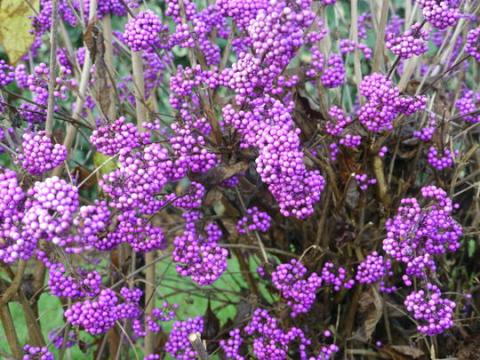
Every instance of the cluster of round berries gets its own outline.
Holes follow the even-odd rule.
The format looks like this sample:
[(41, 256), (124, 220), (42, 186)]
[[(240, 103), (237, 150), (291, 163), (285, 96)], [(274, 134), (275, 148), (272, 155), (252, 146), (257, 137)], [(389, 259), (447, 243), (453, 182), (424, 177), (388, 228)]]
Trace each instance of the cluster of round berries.
[(329, 110), (329, 115), (331, 118), (329, 122), (328, 121), (325, 127), (325, 131), (330, 135), (335, 136), (340, 136), (347, 125), (348, 126), (353, 121), (351, 117), (345, 114), (345, 112), (340, 107), (336, 106), (332, 106)]
[(91, 133), (90, 140), (94, 146), (95, 145), (98, 151), (106, 155), (112, 156), (118, 154), (123, 149), (127, 150), (135, 148), (145, 143), (148, 143), (148, 133), (140, 134), (133, 123), (128, 123), (124, 117), (121, 117), (111, 124), (100, 126)]
[(386, 260), (383, 256), (380, 255), (375, 251), (369, 255), (358, 265), (355, 278), (358, 283), (363, 284), (372, 284), (378, 282), (383, 279), (387, 275), (391, 275), (390, 268), (391, 270), (391, 264), (390, 260)]
[(49, 136), (43, 131), (36, 132), (27, 132), (23, 134), (22, 151), (18, 156), (18, 160), (23, 168), (33, 175), (40, 175), (53, 169), (61, 164), (66, 160), (68, 155), (66, 147), (62, 144), (53, 144)]
[(435, 132), (437, 125), (436, 117), (434, 116), (430, 116), (426, 126), (418, 130), (414, 131), (413, 136), (424, 142), (428, 142), (431, 141)]
[(77, 188), (69, 184), (64, 180), (55, 176), (48, 178), (42, 182), (36, 182), (32, 188), (27, 191), (28, 197), (25, 206), (26, 209), (23, 221), (24, 228), (28, 230), (30, 235), (38, 240), (44, 239), (60, 245), (64, 244), (66, 238), (73, 222), (73, 218), (79, 207), (79, 197)]
[(347, 134), (343, 135), (339, 142), (339, 144), (347, 148), (356, 149), (360, 146), (362, 141), (362, 137), (359, 135), (358, 135)]
[(474, 58), (475, 60), (480, 62), (480, 27), (477, 27), (477, 28), (470, 30), (467, 36), (467, 38), (465, 46), (465, 52)]
[(425, 289), (414, 291), (405, 298), (405, 305), (408, 311), (412, 313), (413, 317), (418, 323), (418, 330), (425, 335), (432, 336), (438, 335), (453, 326), (453, 320), (454, 310), (456, 306), (454, 302), (447, 299), (442, 298), (440, 289), (435, 285), (427, 282)]
[[(421, 189), (421, 193), (426, 202), (422, 208), (416, 198), (407, 198), (403, 199), (395, 217), (386, 221), (387, 236), (383, 243), (383, 248), (388, 256), (401, 263), (405, 264), (405, 272), (402, 278), (405, 284), (410, 287), (413, 283), (412, 278), (417, 278), (424, 281), (435, 274), (436, 266), (434, 256), (443, 254), (449, 251), (456, 251), (460, 245), (459, 240), (462, 234), (462, 227), (450, 216), (455, 207), (445, 191), (435, 186), (426, 186)], [(442, 299), (440, 291), (436, 286), (427, 283), (425, 289), (413, 292), (406, 298), (405, 303), (407, 308), (419, 322), (418, 331), (432, 336), (442, 332), (453, 325), (453, 313), (454, 303), (448, 300)]]
[(417, 0), (418, 5), (422, 10), (425, 19), (435, 27), (439, 29), (444, 29), (451, 26), (455, 25), (461, 16), (461, 15), (457, 7), (453, 6), (456, 1), (446, 0)]
[(164, 199), (158, 197), (162, 190), (169, 180), (167, 177), (172, 171), (173, 164), (167, 150), (162, 147), (161, 144), (155, 143), (141, 148), (137, 148), (125, 151), (121, 150), (118, 162), (118, 168), (110, 173), (104, 175), (100, 183), (102, 190), (111, 197), (109, 204), (113, 208), (124, 211), (128, 210), (145, 214), (152, 214), (159, 210), (165, 203)]
[(309, 66), (310, 67), (306, 70), (305, 75), (309, 78), (316, 78), (321, 75), (324, 69), (324, 61), (325, 61), (324, 57), (319, 48), (315, 47), (314, 46), (311, 50), (311, 60)]
[(102, 279), (99, 273), (95, 271), (91, 271), (89, 272), (82, 269), (77, 269), (74, 275), (66, 275), (66, 270), (64, 265), (60, 263), (56, 263), (49, 266), (49, 279), (48, 281), (50, 292), (57, 297), (64, 297), (73, 299), (88, 296), (93, 297), (100, 291), (100, 287), (102, 283)]
[(441, 171), (454, 165), (454, 154), (447, 148), (443, 149), (443, 153), (439, 154), (439, 150), (433, 145), (429, 148), (427, 156), (427, 160), (430, 165), (437, 170)]
[(401, 200), (400, 206), (397, 211), (397, 215), (386, 222), (387, 237), (383, 242), (383, 248), (388, 255), (394, 259), (401, 262), (406, 263), (410, 262), (416, 254), (417, 256), (425, 253), (429, 253), (433, 255), (439, 255), (443, 254), (447, 251), (455, 251), (459, 245), (459, 240), (462, 233), (461, 227), (452, 217), (453, 205), (451, 201), (444, 190), (434, 186), (423, 187), (421, 192), (427, 204), (422, 208), (416, 198), (406, 198)]
[(339, 291), (343, 288), (348, 289), (352, 288), (355, 282), (353, 279), (347, 279), (347, 272), (345, 268), (340, 266), (335, 270), (335, 265), (331, 262), (326, 262), (323, 267), (320, 276), (323, 281), (324, 285), (333, 287), (334, 291)]
[(240, 354), (240, 349), (243, 343), (243, 339), (242, 338), (240, 329), (237, 328), (229, 332), (229, 338), (224, 340), (220, 340), (220, 346), (228, 359), (237, 360), (245, 360), (245, 357)]
[(396, 55), (403, 59), (407, 59), (414, 56), (419, 56), (428, 51), (428, 46), (429, 34), (426, 30), (422, 29), (422, 25), (418, 23), (411, 25), (411, 28), (402, 35), (398, 36), (392, 33), (387, 33), (385, 46), (393, 52)]
[(40, 347), (32, 346), (28, 344), (24, 346), (24, 356), (23, 354), (22, 360), (55, 360), (53, 354), (49, 351), (47, 347)]
[(14, 71), (14, 67), (10, 65), (2, 59), (0, 59), (0, 87), (6, 86), (12, 82), (13, 82), (15, 78)]
[(0, 217), (2, 220), (0, 223), (0, 234), (2, 241), (0, 244), (0, 260), (8, 264), (15, 262), (20, 258), (27, 260), (31, 255), (36, 246), (37, 239), (22, 231), (22, 223), (24, 220), (24, 207), (25, 195), (19, 183), (15, 172), (8, 169), (0, 168)]
[(295, 318), (298, 314), (308, 312), (311, 308), (315, 301), (317, 292), (322, 285), (322, 279), (315, 273), (309, 274), (311, 275), (306, 278), (307, 270), (298, 260), (291, 260), (291, 263), (281, 264), (279, 265), (272, 274), (272, 282), (275, 287), (287, 301), (292, 310), (291, 316)]
[[(253, 352), (256, 358), (260, 360), (282, 360), (288, 358), (288, 354), (290, 349), (290, 345), (298, 344), (299, 356), (300, 360), (315, 359), (322, 359), (327, 360), (332, 358), (339, 349), (335, 344), (322, 346), (319, 350), (315, 357), (308, 354), (308, 349), (312, 342), (309, 338), (307, 338), (302, 330), (296, 327), (291, 327), (286, 331), (281, 328), (277, 320), (271, 316), (265, 309), (256, 309), (253, 314), (251, 321), (244, 329), (245, 334), (253, 338)], [(233, 339), (231, 343), (225, 342), (223, 343), (226, 348), (226, 352), (231, 354), (234, 359), (242, 360), (245, 358), (240, 355), (238, 351), (241, 345), (242, 341), (238, 331), (233, 331)], [(324, 334), (325, 338), (331, 337), (331, 333), (327, 330)]]
[(374, 73), (363, 79), (359, 87), (360, 94), (366, 98), (367, 102), (359, 109), (359, 120), (369, 131), (376, 132), (389, 131), (393, 129), (393, 120), (400, 114), (411, 115), (417, 111), (424, 108), (426, 99), (424, 96), (418, 97), (401, 97), (399, 89), (394, 86), (392, 81), (388, 79), (384, 74)]
[(343, 60), (341, 55), (336, 54), (332, 54), (329, 59), (327, 63), (327, 67), (325, 68), (321, 77), (322, 84), (327, 88), (335, 88), (340, 86), (344, 84), (346, 75), (346, 72)]
[(376, 178), (369, 178), (367, 174), (363, 173), (361, 174), (354, 174), (354, 177), (361, 191), (366, 191), (370, 185), (371, 186), (372, 186), (376, 184), (377, 182)]
[(165, 345), (165, 350), (176, 359), (181, 360), (193, 360), (197, 359), (197, 353), (193, 348), (189, 340), (189, 334), (202, 333), (204, 328), (204, 321), (202, 317), (196, 317), (183, 321), (178, 321), (174, 322), (167, 342)]
[(128, 319), (132, 320), (141, 316), (141, 311), (138, 304), (142, 293), (139, 289), (122, 288), (120, 292), (125, 301), (124, 303), (119, 303), (119, 299), (114, 291), (110, 289), (105, 289), (101, 290), (97, 298), (93, 299), (88, 299), (75, 303), (63, 313), (68, 322), (75, 326), (81, 327), (91, 335), (97, 335), (105, 333), (114, 326), (117, 321), (124, 319)]
[(178, 273), (182, 276), (189, 276), (197, 283), (202, 286), (211, 284), (218, 279), (227, 267), (227, 261), (228, 251), (219, 246), (218, 242), (222, 235), (220, 228), (215, 224), (210, 224), (205, 227), (206, 236), (201, 235), (196, 228), (195, 222), (201, 214), (197, 213), (185, 214), (186, 219), (185, 230), (183, 234), (174, 238), (174, 250), (172, 254), (172, 260), (177, 263), (176, 268)]
[(480, 122), (480, 113), (477, 113), (478, 109), (478, 104), (480, 100), (480, 93), (470, 90), (466, 90), (462, 95), (456, 102), (455, 105), (458, 110), (459, 115), (461, 116), (464, 121), (471, 123), (475, 123)]
[(152, 10), (140, 11), (137, 16), (129, 20), (125, 26), (125, 31), (123, 35), (123, 39), (128, 46), (134, 51), (138, 52), (139, 51), (151, 49), (151, 48), (156, 46), (159, 40), (161, 31), (166, 29), (161, 23), (160, 19)]
[(247, 214), (238, 221), (237, 225), (237, 229), (240, 234), (245, 234), (248, 232), (258, 231), (263, 232), (267, 232), (270, 227), (271, 223), (271, 218), (266, 212), (260, 211), (256, 206), (251, 208), (247, 209)]
[(360, 50), (363, 54), (366, 60), (370, 60), (372, 58), (373, 52), (366, 44), (360, 43), (356, 43), (353, 41), (349, 39), (341, 39), (339, 43), (340, 54), (345, 55), (353, 52), (357, 49)]
[(48, 338), (53, 345), (58, 349), (67, 349), (73, 347), (78, 342), (78, 338), (77, 333), (73, 330), (69, 330), (67, 334), (67, 329), (63, 328), (57, 328), (49, 332)]

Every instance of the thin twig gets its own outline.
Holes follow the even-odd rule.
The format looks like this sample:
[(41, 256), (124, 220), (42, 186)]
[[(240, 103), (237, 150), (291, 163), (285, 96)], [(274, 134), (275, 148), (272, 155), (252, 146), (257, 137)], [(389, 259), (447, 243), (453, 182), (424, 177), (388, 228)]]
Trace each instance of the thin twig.
[(47, 112), (46, 116), (45, 129), (48, 136), (51, 136), (53, 129), (53, 119), (55, 99), (54, 91), (55, 87), (56, 81), (57, 41), (58, 15), (59, 0), (52, 0), (51, 28), (50, 35), (50, 55), (49, 74), (48, 93)]

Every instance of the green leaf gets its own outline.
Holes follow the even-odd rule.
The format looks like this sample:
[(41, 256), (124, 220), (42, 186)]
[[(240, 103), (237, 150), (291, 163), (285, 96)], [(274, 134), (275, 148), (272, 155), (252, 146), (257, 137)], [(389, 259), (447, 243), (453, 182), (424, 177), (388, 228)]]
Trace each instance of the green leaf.
[(476, 250), (476, 241), (473, 239), (469, 239), (467, 245), (467, 253), (469, 258), (472, 258)]

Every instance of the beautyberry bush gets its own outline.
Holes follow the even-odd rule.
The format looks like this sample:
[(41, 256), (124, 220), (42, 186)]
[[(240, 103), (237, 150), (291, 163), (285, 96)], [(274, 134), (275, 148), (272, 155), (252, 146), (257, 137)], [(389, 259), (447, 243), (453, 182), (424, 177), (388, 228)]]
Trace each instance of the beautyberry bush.
[[(480, 36), (478, 1), (446, 0), (366, 1), (323, 0), (39, 0), (18, 17), (23, 25), (6, 35), (0, 26), (0, 265), (0, 357), (7, 359), (179, 359), (286, 360), (474, 358), (480, 349), (479, 225), (480, 221), (480, 95), (479, 84)], [(10, 43), (30, 38), (18, 61), (11, 54)], [(6, 13), (0, 5), (0, 19), (8, 19)]]

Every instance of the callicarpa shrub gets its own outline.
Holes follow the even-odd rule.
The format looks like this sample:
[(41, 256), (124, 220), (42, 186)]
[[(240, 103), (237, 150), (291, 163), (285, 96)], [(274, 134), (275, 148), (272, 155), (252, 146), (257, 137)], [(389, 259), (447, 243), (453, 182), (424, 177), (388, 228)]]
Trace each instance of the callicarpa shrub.
[[(0, 358), (5, 359), (178, 359), (287, 360), (476, 358), (480, 351), (479, 225), (480, 221), (480, 75), (480, 2), (471, 0), (215, 0), (49, 0), (31, 1), (31, 6), (11, 1), (22, 26), (0, 30)], [(7, 11), (0, 6), (0, 19), (8, 20)], [(19, 39), (15, 55), (11, 49), (11, 40)]]

